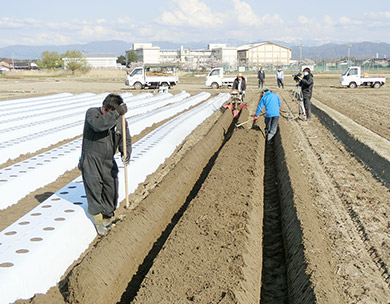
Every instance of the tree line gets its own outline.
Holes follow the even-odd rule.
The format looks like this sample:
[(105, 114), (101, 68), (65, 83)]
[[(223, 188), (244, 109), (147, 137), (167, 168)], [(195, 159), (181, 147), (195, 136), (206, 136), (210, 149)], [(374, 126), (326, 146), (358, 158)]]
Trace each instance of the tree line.
[[(40, 69), (46, 69), (50, 70), (61, 69), (65, 69), (70, 70), (73, 75), (76, 71), (81, 72), (86, 72), (90, 70), (90, 67), (80, 51), (72, 50), (74, 51), (68, 51), (62, 54), (60, 54), (54, 51), (46, 51), (42, 52), (40, 57), (37, 61), (37, 64)], [(139, 60), (134, 50), (129, 52), (127, 52), (127, 58), (122, 55), (118, 57), (118, 63), (129, 66), (128, 65)]]
[(37, 60), (37, 64), (40, 69), (47, 69), (49, 70), (62, 69), (64, 68), (71, 71), (73, 75), (76, 71), (85, 72), (90, 71), (90, 67), (86, 60), (82, 55), (81, 51), (72, 50), (74, 51), (68, 51), (62, 54), (61, 55), (54, 51), (53, 52), (47, 51), (42, 52), (41, 57)]

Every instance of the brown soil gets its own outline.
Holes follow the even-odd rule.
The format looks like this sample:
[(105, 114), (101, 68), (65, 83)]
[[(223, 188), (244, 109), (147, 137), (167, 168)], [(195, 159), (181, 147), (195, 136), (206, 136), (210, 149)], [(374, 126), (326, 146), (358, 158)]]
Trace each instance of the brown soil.
[(315, 88), (313, 94), (315, 98), (348, 117), (363, 126), (367, 128), (390, 141), (390, 85), (386, 85), (378, 89), (374, 89), (366, 87), (357, 88), (356, 90), (338, 86), (330, 86)]
[[(255, 124), (245, 123), (242, 128), (235, 127), (235, 123), (245, 122), (255, 110), (259, 97), (252, 77), (247, 92), (248, 110), (243, 110), (238, 121), (233, 121), (230, 112), (217, 112), (196, 129), (164, 164), (141, 185), (131, 197), (133, 210), (119, 208), (115, 225), (108, 235), (95, 241), (79, 260), (70, 267), (59, 284), (44, 294), (19, 303), (294, 303), (390, 303), (389, 272), (390, 259), (389, 190), (384, 181), (374, 175), (368, 166), (333, 136), (331, 126), (324, 127), (315, 114), (310, 123), (280, 118), (280, 128), (273, 146), (264, 146), (264, 124), (262, 120)], [(330, 77), (316, 77), (315, 98), (383, 137), (389, 139), (389, 109), (385, 102), (380, 103), (386, 88), (350, 90), (339, 88)], [(124, 85), (113, 82), (73, 81), (68, 80), (31, 82), (24, 79), (7, 87), (0, 83), (0, 89), (14, 97), (21, 95), (17, 90), (39, 95), (63, 92), (122, 92)], [(68, 172), (55, 183), (36, 192), (30, 199), (39, 204), (41, 198), (73, 179), (75, 172)], [(202, 83), (204, 79), (187, 78), (171, 92), (186, 90), (192, 94), (207, 90)], [(291, 90), (294, 86), (292, 81), (286, 79), (286, 89), (280, 90), (269, 84), (282, 98), (282, 114), (289, 112)], [(16, 205), (20, 210), (11, 215), (8, 208), (1, 213), (2, 218), (10, 221), (23, 214), (24, 199)], [(349, 102), (356, 102), (356, 107), (347, 107), (339, 100), (352, 96)], [(359, 108), (369, 109), (374, 101), (381, 110), (359, 112)]]

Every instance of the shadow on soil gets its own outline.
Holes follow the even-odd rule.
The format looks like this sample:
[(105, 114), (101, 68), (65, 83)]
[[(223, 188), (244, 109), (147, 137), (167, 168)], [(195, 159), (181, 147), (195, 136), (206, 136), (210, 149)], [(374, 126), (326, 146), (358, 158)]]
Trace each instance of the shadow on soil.
[(349, 133), (339, 124), (335, 121), (326, 113), (314, 105), (312, 105), (312, 110), (313, 114), (317, 115), (323, 125), (333, 133), (331, 134), (337, 134), (337, 138), (341, 141), (346, 148), (360, 159), (365, 165), (369, 167), (374, 176), (381, 181), (382, 181), (387, 188), (390, 188), (390, 170), (383, 170), (390, 165), (389, 161), (379, 155), (373, 150), (363, 143), (357, 140)]
[[(263, 267), (268, 268), (273, 268), (273, 272), (267, 273), (263, 272), (263, 284), (270, 281), (273, 286), (270, 287), (265, 285), (262, 288), (262, 298), (261, 303), (297, 303), (301, 304), (310, 303), (316, 303), (316, 297), (311, 282), (310, 275), (306, 273), (307, 265), (305, 258), (302, 235), (301, 225), (297, 215), (294, 198), (294, 194), (282, 144), (282, 140), (279, 132), (276, 133), (273, 146), (266, 148), (265, 156), (264, 203), (264, 225), (266, 225), (266, 221), (271, 223), (268, 228), (264, 226), (263, 232), (264, 236), (264, 252), (267, 250), (263, 257)], [(268, 274), (272, 276), (267, 278)]]
[(221, 146), (210, 159), (208, 163), (203, 170), (200, 177), (194, 186), (191, 192), (188, 196), (185, 202), (177, 213), (173, 217), (170, 224), (169, 224), (155, 243), (143, 262), (138, 268), (137, 273), (133, 276), (121, 298), (121, 299), (117, 304), (131, 303), (135, 298), (147, 273), (153, 265), (153, 262), (160, 252), (175, 226), (181, 218), (191, 202), (196, 196), (212, 168), (219, 153), (232, 134), (236, 121), (235, 119), (225, 134), (225, 139)]
[(263, 231), (263, 257), (261, 298), (260, 303), (264, 304), (267, 303), (288, 303), (286, 262), (284, 245), (283, 241), (282, 223), (279, 193), (274, 149), (274, 145), (266, 145), (265, 151), (264, 180), (264, 208)]

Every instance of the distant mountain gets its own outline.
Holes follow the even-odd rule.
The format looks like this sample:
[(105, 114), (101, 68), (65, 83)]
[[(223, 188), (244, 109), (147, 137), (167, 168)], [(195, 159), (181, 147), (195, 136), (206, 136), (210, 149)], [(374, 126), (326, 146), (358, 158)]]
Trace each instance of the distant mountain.
[[(330, 43), (319, 46), (311, 46), (305, 47), (305, 45), (302, 46), (302, 58), (319, 59), (327, 60), (334, 59), (339, 59), (348, 56), (348, 45), (350, 45), (350, 58), (363, 59), (375, 58), (377, 55), (379, 59), (385, 57), (390, 59), (390, 43), (385, 43), (359, 42), (361, 43), (339, 44)], [(299, 46), (292, 46), (292, 59), (298, 60), (300, 55), (300, 51)]]
[(22, 45), (17, 45), (0, 48), (0, 58), (19, 59), (38, 59), (43, 51), (54, 51), (60, 54), (70, 51), (74, 50), (81, 51), (89, 53), (107, 53), (114, 54), (118, 56), (125, 54), (125, 51), (132, 48), (132, 43), (127, 42), (118, 40), (113, 40), (111, 41), (97, 41), (84, 44), (75, 44), (59, 46), (55, 45), (30, 46)]
[[(132, 49), (132, 43), (119, 40), (113, 40), (111, 41), (96, 41), (84, 44), (76, 44), (60, 46), (52, 45), (35, 46), (17, 45), (0, 48), (0, 58), (17, 59), (38, 59), (43, 51), (55, 51), (61, 54), (69, 50), (76, 50), (91, 53), (111, 53), (117, 56), (124, 55), (127, 50)], [(317, 46), (312, 43), (307, 42), (307, 44), (302, 43), (302, 59), (321, 59), (325, 60), (338, 59), (348, 56), (348, 43), (341, 44), (329, 43)], [(351, 43), (350, 52), (350, 58), (365, 59), (376, 57), (383, 58), (385, 57), (390, 58), (390, 43), (359, 42), (361, 43)], [(239, 46), (245, 44), (255, 42), (242, 41), (230, 39), (223, 39), (212, 41), (188, 42), (178, 43), (166, 41), (152, 41), (153, 46), (158, 46), (162, 49), (174, 50), (179, 49), (182, 44), (184, 48), (199, 49), (207, 48), (208, 44), (213, 43), (224, 43), (228, 46)], [(279, 41), (272, 41), (274, 42), (292, 48), (292, 59), (298, 60), (300, 52), (298, 44), (286, 43)]]

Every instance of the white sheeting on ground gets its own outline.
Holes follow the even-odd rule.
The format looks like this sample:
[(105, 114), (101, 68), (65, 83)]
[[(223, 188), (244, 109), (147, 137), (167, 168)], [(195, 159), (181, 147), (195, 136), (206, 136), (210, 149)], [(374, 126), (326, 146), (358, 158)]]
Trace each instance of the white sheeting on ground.
[[(35, 293), (46, 293), (48, 289), (56, 284), (69, 266), (85, 251), (96, 236), (96, 232), (93, 224), (87, 213), (87, 204), (81, 178), (79, 177), (42, 203), (37, 207), (0, 233), (0, 304), (12, 302), (18, 299), (24, 299), (32, 297)], [(169, 156), (188, 134), (221, 106), (231, 96), (227, 93), (223, 93), (196, 107), (178, 116), (156, 129), (134, 145), (134, 153), (128, 167), (130, 179), (129, 190), (132, 191)], [(119, 186), (119, 201), (125, 199), (123, 182)], [(122, 182), (125, 169), (120, 165), (119, 172)], [(119, 160), (119, 154), (115, 157)]]
[[(0, 193), (3, 193), (0, 197), (0, 210), (4, 209), (16, 203), (27, 194), (56, 180), (59, 176), (67, 171), (76, 168), (79, 157), (82, 139), (80, 138), (68, 143), (15, 164), (0, 170)], [(210, 97), (210, 93), (203, 92), (175, 103), (174, 100), (182, 98), (172, 97), (173, 104), (127, 119), (132, 136), (139, 134), (142, 130), (174, 115), (205, 100)]]
[(36, 103), (44, 102), (48, 100), (54, 100), (62, 98), (65, 98), (73, 96), (73, 95), (74, 94), (65, 92), (66, 93), (61, 93), (50, 95), (34, 97), (15, 99), (5, 100), (1, 100), (0, 102), (0, 106), (5, 109), (9, 107), (21, 106), (25, 104), (29, 104), (31, 102), (38, 102)]
[[(66, 115), (60, 115), (55, 119), (42, 119), (42, 116), (35, 118), (36, 121), (21, 125), (16, 128), (2, 128), (0, 123), (0, 134), (2, 138), (0, 145), (0, 163), (4, 163), (9, 159), (14, 159), (23, 154), (36, 152), (40, 149), (50, 146), (63, 140), (70, 139), (81, 134), (84, 122), (85, 112), (91, 105), (90, 103), (88, 107), (79, 107), (77, 113)], [(189, 96), (185, 91), (174, 96), (169, 93), (163, 93), (148, 98), (144, 98), (148, 95), (124, 97), (124, 101), (129, 104), (128, 116), (146, 112), (166, 105), (170, 103), (179, 101)], [(101, 106), (103, 99), (108, 94), (99, 94), (92, 106)], [(138, 101), (134, 103), (134, 99)]]

